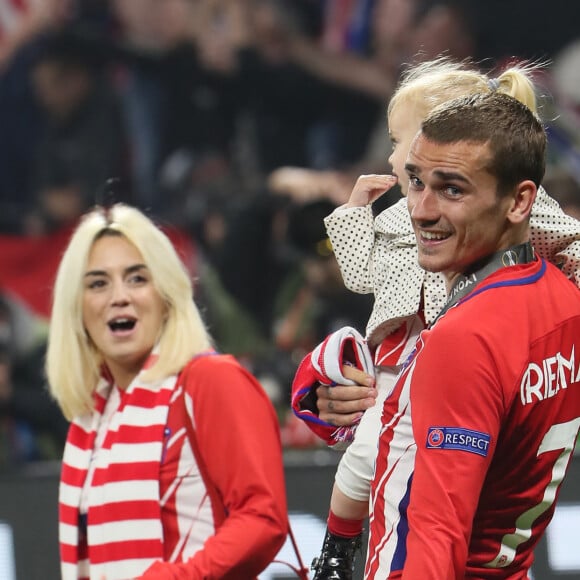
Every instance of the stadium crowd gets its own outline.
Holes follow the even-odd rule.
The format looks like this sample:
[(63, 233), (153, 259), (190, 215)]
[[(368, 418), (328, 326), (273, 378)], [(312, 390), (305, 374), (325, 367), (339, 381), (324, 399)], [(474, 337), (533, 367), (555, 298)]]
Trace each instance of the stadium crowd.
[[(580, 39), (574, 29), (573, 2), (553, 0), (548, 7), (537, 1), (355, 0), (2, 0), (0, 10), (0, 470), (23, 462), (60, 458), (68, 425), (48, 395), (42, 369), (52, 285), (57, 265), (79, 216), (96, 203), (127, 200), (163, 225), (189, 268), (195, 283), (195, 297), (218, 349), (235, 355), (260, 381), (278, 409), (284, 444), (297, 447), (321, 444), (289, 413), (289, 387), (300, 359), (331, 332), (347, 324), (363, 331), (372, 307), (372, 296), (352, 294), (344, 287), (322, 219), (347, 199), (358, 174), (387, 172), (386, 104), (405, 65), (442, 54), (473, 61), (488, 71), (513, 59), (545, 62), (543, 76), (535, 80), (542, 89), (540, 113), (550, 135), (546, 187), (569, 214), (580, 218)], [(397, 188), (376, 203), (376, 212), (399, 198)], [(117, 177), (114, 187), (104, 183)]]

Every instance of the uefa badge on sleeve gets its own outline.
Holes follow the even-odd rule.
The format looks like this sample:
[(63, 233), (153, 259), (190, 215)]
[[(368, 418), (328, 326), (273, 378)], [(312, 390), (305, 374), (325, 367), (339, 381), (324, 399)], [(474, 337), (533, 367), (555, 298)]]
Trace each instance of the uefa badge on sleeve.
[(487, 456), (491, 439), (490, 435), (485, 433), (468, 429), (457, 427), (435, 427), (429, 427), (427, 434), (426, 443), (426, 449), (455, 450), (459, 450), (477, 454), (484, 457)]

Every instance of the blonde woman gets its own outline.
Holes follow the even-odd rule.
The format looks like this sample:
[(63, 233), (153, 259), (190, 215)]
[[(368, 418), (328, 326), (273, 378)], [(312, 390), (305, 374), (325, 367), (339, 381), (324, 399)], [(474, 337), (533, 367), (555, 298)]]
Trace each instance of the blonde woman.
[(191, 281), (167, 236), (139, 210), (118, 203), (108, 209), (98, 208), (84, 216), (65, 251), (56, 277), (47, 356), (47, 373), (52, 393), (71, 424), (63, 459), (59, 501), (61, 565), (63, 579), (194, 578), (255, 578), (271, 561), (285, 540), (287, 525), (284, 477), (277, 419), (269, 399), (256, 380), (230, 356), (216, 354), (192, 297)]

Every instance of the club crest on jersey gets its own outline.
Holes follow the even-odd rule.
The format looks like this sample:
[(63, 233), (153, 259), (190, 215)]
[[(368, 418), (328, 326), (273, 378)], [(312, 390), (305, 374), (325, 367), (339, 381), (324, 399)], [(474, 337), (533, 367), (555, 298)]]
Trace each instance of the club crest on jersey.
[(456, 450), (460, 450), (480, 455), (486, 457), (488, 453), (491, 438), (489, 434), (463, 428), (455, 427), (430, 427), (427, 432), (426, 449)]

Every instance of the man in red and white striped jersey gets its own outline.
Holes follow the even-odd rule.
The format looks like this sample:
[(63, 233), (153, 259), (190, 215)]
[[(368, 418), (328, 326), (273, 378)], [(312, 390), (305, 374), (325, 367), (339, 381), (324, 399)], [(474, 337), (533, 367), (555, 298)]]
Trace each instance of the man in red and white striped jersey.
[(405, 165), (409, 178), (408, 205), (417, 242), (419, 263), (426, 271), (444, 272), (448, 286), (448, 302), (434, 324), (423, 331), (384, 407), (375, 474), (371, 491), (370, 535), (365, 574), (367, 579), (526, 579), (536, 545), (552, 517), (558, 494), (580, 427), (580, 369), (576, 355), (580, 348), (580, 292), (558, 269), (537, 257), (528, 241), (529, 213), (544, 172), (545, 133), (534, 113), (510, 97), (493, 93), (456, 100), (430, 114), (416, 137)]

